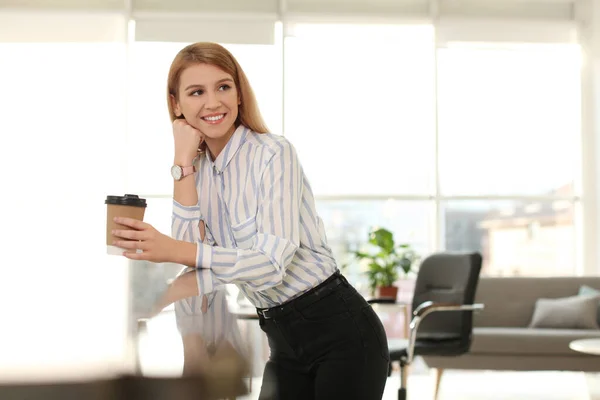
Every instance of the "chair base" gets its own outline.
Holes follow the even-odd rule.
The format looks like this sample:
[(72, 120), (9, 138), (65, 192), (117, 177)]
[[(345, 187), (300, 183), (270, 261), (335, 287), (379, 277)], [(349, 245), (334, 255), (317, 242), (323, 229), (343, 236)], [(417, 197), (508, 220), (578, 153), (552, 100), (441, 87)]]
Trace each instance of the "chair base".
[(406, 400), (406, 394), (407, 396), (406, 389), (407, 388), (400, 388), (398, 391), (398, 400)]

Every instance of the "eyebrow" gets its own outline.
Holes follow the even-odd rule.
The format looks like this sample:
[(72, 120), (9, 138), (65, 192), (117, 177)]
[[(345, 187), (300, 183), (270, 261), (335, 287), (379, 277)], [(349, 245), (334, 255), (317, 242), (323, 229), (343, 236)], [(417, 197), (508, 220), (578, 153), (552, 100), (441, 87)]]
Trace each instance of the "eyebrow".
[[(203, 88), (206, 86), (204, 85), (196, 84), (192, 84), (185, 88), (186, 91), (193, 88)], [(233, 83), (233, 80), (230, 78), (224, 78), (216, 82), (216, 85), (220, 84), (224, 82), (229, 82)]]

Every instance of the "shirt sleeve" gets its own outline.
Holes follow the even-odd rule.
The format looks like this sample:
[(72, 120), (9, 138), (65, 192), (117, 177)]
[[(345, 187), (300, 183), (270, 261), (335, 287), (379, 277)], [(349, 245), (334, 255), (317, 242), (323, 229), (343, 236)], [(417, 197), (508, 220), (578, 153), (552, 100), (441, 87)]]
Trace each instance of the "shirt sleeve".
[[(204, 241), (200, 244), (200, 233), (199, 224), (203, 219), (198, 205), (192, 206), (184, 206), (175, 200), (173, 200), (173, 209), (172, 218), (171, 235), (174, 239), (202, 245), (210, 246), (214, 245), (214, 239), (208, 228), (205, 231), (205, 236)], [(216, 289), (217, 285), (214, 285), (211, 270), (206, 268), (199, 268), (196, 272), (196, 278), (198, 282), (198, 287), (200, 295), (209, 293)]]
[(231, 249), (198, 243), (196, 266), (200, 268), (210, 268), (212, 276), (199, 276), (199, 288), (203, 294), (218, 284), (233, 283), (245, 283), (250, 290), (259, 291), (276, 286), (282, 282), (286, 269), (300, 244), (300, 209), (303, 190), (302, 171), (294, 147), (288, 142), (282, 140), (265, 166), (257, 191), (258, 207), (255, 223), (256, 232), (252, 232), (252, 246), (248, 249)]
[(173, 209), (172, 218), (171, 235), (174, 239), (194, 243), (200, 240), (200, 235), (199, 224), (202, 219), (199, 205), (191, 206), (184, 206), (175, 200), (173, 200)]

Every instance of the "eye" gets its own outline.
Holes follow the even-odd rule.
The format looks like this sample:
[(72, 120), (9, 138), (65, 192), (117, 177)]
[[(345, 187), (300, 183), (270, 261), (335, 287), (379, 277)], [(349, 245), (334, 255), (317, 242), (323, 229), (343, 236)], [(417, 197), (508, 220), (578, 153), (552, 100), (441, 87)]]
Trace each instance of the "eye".
[(204, 92), (204, 91), (200, 89), (195, 91), (194, 91), (189, 94), (192, 96), (199, 96), (203, 94)]
[(231, 89), (231, 86), (227, 84), (224, 84), (219, 87), (219, 90), (223, 91), (227, 91), (227, 90)]

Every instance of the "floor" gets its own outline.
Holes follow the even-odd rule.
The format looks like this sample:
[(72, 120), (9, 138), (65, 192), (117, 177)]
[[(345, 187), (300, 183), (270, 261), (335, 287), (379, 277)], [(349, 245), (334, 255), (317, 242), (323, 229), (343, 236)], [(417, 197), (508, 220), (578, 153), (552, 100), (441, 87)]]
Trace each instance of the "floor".
[[(461, 371), (448, 371), (443, 377), (438, 400), (566, 400), (593, 400), (600, 399), (600, 397), (590, 397), (587, 390), (586, 379), (583, 374), (567, 372), (528, 372), (524, 373), (485, 371), (481, 372)], [(409, 377), (409, 383), (408, 400), (422, 400), (433, 399), (433, 377), (426, 374), (415, 374)], [(399, 377), (389, 377), (382, 400), (396, 400)], [(237, 400), (257, 400), (259, 392), (256, 390), (248, 396), (241, 397)], [(260, 388), (260, 378), (254, 378), (253, 387)]]
[[(442, 381), (438, 400), (600, 400), (600, 377), (596, 375), (571, 372), (510, 372), (488, 371), (445, 371)], [(141, 358), (144, 375), (171, 375), (180, 373), (182, 363), (181, 342), (177, 332), (173, 328), (169, 316), (153, 319), (148, 326), (148, 335), (141, 338)], [(408, 386), (408, 398), (414, 400), (423, 400), (432, 399), (433, 389), (433, 377), (423, 363), (418, 358), (412, 368)], [(254, 348), (261, 348), (261, 331), (253, 331), (255, 322), (251, 321), (247, 324), (241, 323), (242, 332), (255, 344)], [(392, 400), (396, 399), (399, 382), (398, 374), (394, 373), (387, 382), (383, 400)], [(253, 378), (252, 393), (237, 400), (257, 400), (262, 379), (258, 376)], [(265, 351), (254, 356), (256, 375), (260, 375)]]

